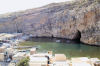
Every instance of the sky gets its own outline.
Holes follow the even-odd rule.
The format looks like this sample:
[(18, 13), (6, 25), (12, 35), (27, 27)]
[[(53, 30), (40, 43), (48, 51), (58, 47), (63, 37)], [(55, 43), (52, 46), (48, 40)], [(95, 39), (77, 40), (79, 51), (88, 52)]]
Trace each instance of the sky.
[(0, 14), (2, 14), (6, 13), (19, 11), (33, 8), (39, 7), (52, 3), (57, 2), (55, 3), (61, 2), (70, 1), (72, 0), (0, 0)]

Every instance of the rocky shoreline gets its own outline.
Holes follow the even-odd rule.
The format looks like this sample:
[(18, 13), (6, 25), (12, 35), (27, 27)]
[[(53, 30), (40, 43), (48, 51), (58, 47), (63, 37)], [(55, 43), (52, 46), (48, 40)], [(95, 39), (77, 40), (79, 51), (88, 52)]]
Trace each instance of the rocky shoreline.
[(3, 15), (0, 16), (0, 33), (9, 33), (20, 32), (26, 34), (28, 34), (34, 36), (43, 37), (41, 36), (50, 37), (57, 37), (71, 39), (71, 40), (78, 39), (82, 42), (91, 45), (100, 45), (100, 13), (100, 2), (97, 0), (78, 0), (71, 2), (59, 3), (55, 3), (44, 6), (39, 8), (26, 10), (26, 11), (19, 12)]

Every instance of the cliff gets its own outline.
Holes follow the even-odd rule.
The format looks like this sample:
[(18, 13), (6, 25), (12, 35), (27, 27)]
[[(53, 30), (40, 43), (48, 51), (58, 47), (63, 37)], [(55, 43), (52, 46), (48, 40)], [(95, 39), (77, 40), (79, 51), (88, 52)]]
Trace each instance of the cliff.
[(38, 8), (28, 10), (20, 12), (17, 12), (9, 14), (1, 15), (0, 18), (0, 32), (7, 32), (11, 33), (16, 32), (22, 32), (26, 34), (30, 34), (34, 36), (43, 37), (57, 37), (71, 39), (77, 39), (85, 43), (93, 45), (100, 45), (100, 1), (98, 0), (77, 0), (77, 1), (61, 3), (54, 3)]

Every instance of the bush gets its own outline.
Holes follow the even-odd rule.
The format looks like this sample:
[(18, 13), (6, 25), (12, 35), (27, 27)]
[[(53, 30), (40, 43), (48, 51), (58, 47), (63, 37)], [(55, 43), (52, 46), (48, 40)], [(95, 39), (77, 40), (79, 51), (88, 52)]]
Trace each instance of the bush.
[(27, 57), (21, 60), (20, 61), (17, 65), (18, 66), (29, 66), (28, 61), (29, 63), (29, 57)]

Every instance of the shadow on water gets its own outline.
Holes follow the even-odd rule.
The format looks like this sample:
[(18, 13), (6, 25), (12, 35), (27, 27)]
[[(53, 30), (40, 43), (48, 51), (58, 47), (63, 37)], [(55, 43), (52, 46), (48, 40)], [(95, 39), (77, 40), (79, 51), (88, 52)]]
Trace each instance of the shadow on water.
[(71, 40), (70, 39), (60, 38), (52, 37), (54, 38), (48, 37), (31, 37), (31, 38), (26, 41), (28, 41), (41, 42), (56, 42), (61, 43), (74, 44), (72, 43), (76, 44), (79, 43), (77, 44), (83, 43), (79, 41), (81, 40), (77, 39)]
[(57, 53), (62, 53), (66, 55), (68, 57), (95, 57), (100, 58), (100, 47), (86, 45), (81, 43), (82, 42), (78, 42), (75, 40), (71, 40), (59, 38), (52, 38), (44, 37), (40, 38), (42, 37), (38, 37), (36, 38), (31, 38), (25, 42), (25, 45), (39, 46), (38, 52), (43, 52), (50, 51), (50, 50), (54, 52), (54, 54)]

